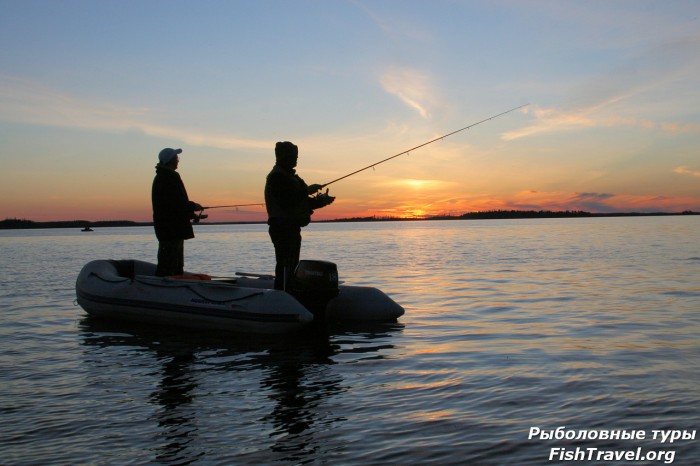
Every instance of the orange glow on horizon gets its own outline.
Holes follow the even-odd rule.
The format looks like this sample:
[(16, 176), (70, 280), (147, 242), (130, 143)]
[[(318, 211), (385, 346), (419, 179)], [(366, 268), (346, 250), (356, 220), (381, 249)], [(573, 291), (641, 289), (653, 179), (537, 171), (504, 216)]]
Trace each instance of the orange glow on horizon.
[[(502, 197), (494, 194), (467, 194), (454, 190), (454, 186), (445, 187), (432, 180), (409, 180), (394, 181), (392, 189), (379, 191), (377, 198), (372, 198), (373, 191), (367, 190), (359, 194), (341, 190), (335, 203), (314, 213), (313, 220), (330, 220), (346, 218), (397, 218), (408, 219), (438, 216), (458, 216), (468, 213), (501, 210), (532, 211), (584, 211), (594, 213), (635, 212), (676, 212), (700, 210), (700, 199), (629, 195), (607, 195), (603, 194), (525, 191)], [(5, 199), (6, 204), (0, 213), (0, 219), (15, 218), (37, 221), (60, 221), (83, 220), (90, 221), (127, 220), (139, 222), (151, 222), (151, 211), (149, 194), (145, 189), (121, 199), (116, 195), (103, 194), (99, 196), (31, 199)], [(205, 212), (209, 217), (206, 222), (266, 222), (266, 212), (264, 206), (249, 206), (245, 207), (212, 209)], [(225, 205), (231, 201), (218, 196), (191, 196), (205, 206)], [(241, 197), (232, 202), (243, 204), (260, 203), (261, 199)]]

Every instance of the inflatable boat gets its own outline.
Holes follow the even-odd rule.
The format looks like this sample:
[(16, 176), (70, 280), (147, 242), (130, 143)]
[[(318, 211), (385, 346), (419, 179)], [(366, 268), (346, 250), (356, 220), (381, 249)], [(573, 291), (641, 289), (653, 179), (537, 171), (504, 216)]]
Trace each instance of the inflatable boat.
[(76, 283), (77, 302), (88, 314), (99, 317), (164, 325), (172, 325), (204, 329), (215, 329), (247, 333), (260, 333), (277, 334), (297, 331), (315, 322), (342, 321), (395, 322), (405, 311), (402, 307), (377, 288), (339, 284), (336, 264), (322, 261), (300, 261), (288, 291), (273, 290), (274, 276), (246, 273), (240, 273), (235, 277), (218, 278), (203, 274), (186, 273), (175, 277), (155, 277), (156, 264), (136, 260), (95, 260), (86, 264), (79, 273)]

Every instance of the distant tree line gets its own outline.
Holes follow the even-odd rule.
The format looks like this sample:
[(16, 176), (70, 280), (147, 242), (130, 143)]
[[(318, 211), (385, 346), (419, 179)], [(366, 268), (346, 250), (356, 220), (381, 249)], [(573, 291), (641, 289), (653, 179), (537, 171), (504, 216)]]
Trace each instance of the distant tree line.
[(460, 216), (460, 218), (469, 219), (504, 219), (533, 218), (560, 218), (583, 217), (589, 217), (593, 215), (592, 213), (584, 211), (572, 211), (568, 210), (564, 211), (555, 211), (543, 210), (537, 211), (531, 210), (527, 211), (513, 210), (492, 210), (490, 211), (483, 211), (466, 213)]
[(31, 220), (14, 218), (0, 221), (0, 229), (26, 229), (49, 228), (74, 228), (117, 227), (136, 226), (151, 225), (151, 223), (142, 223), (124, 220), (104, 221), (89, 221), (83, 220), (61, 221), (36, 222)]
[[(441, 215), (426, 217), (403, 218), (384, 216), (356, 217), (316, 221), (320, 222), (356, 222), (442, 220), (477, 219), (513, 219), (536, 218), (559, 218), (647, 216), (684, 215), (700, 215), (700, 213), (689, 210), (678, 213), (657, 212), (651, 213), (630, 212), (626, 213), (593, 213), (584, 211), (514, 210), (490, 210), (465, 213), (460, 215)], [(151, 222), (137, 222), (125, 220), (99, 221), (74, 220), (68, 221), (35, 222), (30, 220), (13, 218), (0, 221), (0, 229), (64, 228), (81, 228), (151, 226)], [(263, 222), (223, 222), (219, 224), (234, 223), (265, 223)]]
[[(565, 218), (588, 217), (612, 217), (635, 216), (649, 216), (678, 215), (678, 213), (657, 212), (653, 213), (626, 212), (612, 213), (594, 213), (578, 210), (555, 211), (545, 210), (491, 210), (466, 213), (454, 218), (467, 219), (509, 219), (532, 218)], [(683, 211), (680, 215), (698, 215), (699, 213), (691, 211)], [(450, 218), (450, 216), (444, 216), (442, 217), (430, 217), (433, 218)]]
[(353, 222), (362, 222), (385, 221), (406, 221), (426, 220), (428, 219), (419, 217), (411, 218), (405, 218), (386, 216), (368, 216), (366, 217), (357, 217), (343, 218), (324, 220), (319, 220), (313, 221), (318, 223)]

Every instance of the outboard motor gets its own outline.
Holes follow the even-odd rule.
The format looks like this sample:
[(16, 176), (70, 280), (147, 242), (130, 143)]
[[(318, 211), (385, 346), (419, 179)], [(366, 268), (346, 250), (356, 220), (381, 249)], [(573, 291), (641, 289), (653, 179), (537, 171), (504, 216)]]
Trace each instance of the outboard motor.
[(296, 269), (292, 280), (291, 293), (299, 302), (316, 315), (323, 315), (329, 301), (338, 295), (339, 291), (338, 284), (339, 284), (337, 268), (336, 264), (328, 261), (305, 260), (301, 260)]

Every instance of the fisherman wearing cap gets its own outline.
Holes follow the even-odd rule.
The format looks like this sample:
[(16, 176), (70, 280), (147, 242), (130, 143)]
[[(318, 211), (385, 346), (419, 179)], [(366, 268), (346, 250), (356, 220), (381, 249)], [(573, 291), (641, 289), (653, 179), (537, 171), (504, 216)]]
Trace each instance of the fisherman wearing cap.
[(285, 290), (299, 261), (301, 245), (301, 228), (309, 224), (313, 210), (324, 207), (332, 203), (336, 199), (327, 193), (310, 196), (322, 189), (322, 185), (315, 184), (307, 186), (303, 179), (297, 175), (295, 169), (298, 158), (298, 147), (290, 142), (276, 142), (275, 152), (276, 163), (272, 170), (267, 176), (265, 188), (265, 199), (268, 216), (269, 233), (275, 249), (276, 262), (275, 275), (275, 289)]
[(177, 171), (179, 160), (178, 154), (182, 153), (182, 149), (165, 148), (159, 154), (159, 161), (156, 167), (156, 175), (153, 181), (152, 190), (152, 203), (155, 234), (159, 242), (156, 276), (165, 276), (182, 275), (184, 268), (184, 240), (194, 238), (193, 228), (191, 223), (192, 219), (206, 218), (206, 214), (197, 216), (194, 212), (202, 210), (202, 206), (189, 200), (184, 184)]

